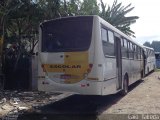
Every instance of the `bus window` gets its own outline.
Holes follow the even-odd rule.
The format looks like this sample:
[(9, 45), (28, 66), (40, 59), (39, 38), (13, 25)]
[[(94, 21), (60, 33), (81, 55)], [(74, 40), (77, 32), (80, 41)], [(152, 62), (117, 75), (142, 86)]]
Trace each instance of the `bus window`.
[(138, 55), (138, 59), (141, 59), (141, 53), (140, 49), (141, 51), (140, 47), (136, 47), (138, 48), (137, 51)]
[(131, 57), (131, 53), (130, 42), (128, 42), (128, 54), (129, 56), (127, 57), (131, 58), (130, 55)]
[(102, 40), (103, 41), (107, 42), (108, 41), (107, 38), (107, 29), (106, 31), (103, 27), (101, 30), (101, 34)]
[(143, 59), (143, 51), (140, 47), (140, 59)]
[(134, 53), (135, 57), (133, 58), (138, 59), (137, 46), (136, 44), (135, 47), (135, 55)]
[(114, 37), (113, 32), (109, 31), (108, 32), (109, 43), (115, 44), (114, 43)]
[(121, 47), (122, 57), (126, 57), (125, 58), (127, 57), (127, 52), (128, 54), (127, 49), (127, 43), (126, 39), (123, 39), (123, 46)]
[(41, 25), (42, 33), (42, 52), (61, 52), (80, 51), (85, 51), (89, 49), (91, 41), (92, 33), (93, 18), (91, 17), (88, 17), (84, 18), (76, 18), (73, 20), (72, 18), (56, 20), (47, 22), (45, 22)]
[(133, 46), (131, 42), (128, 42), (129, 46), (129, 58), (133, 59)]
[(143, 49), (141, 49), (141, 59), (145, 58), (143, 56)]
[(136, 51), (136, 45), (134, 43), (133, 48), (133, 53), (134, 51), (133, 55), (134, 53), (134, 59), (137, 59), (136, 54), (137, 54)]
[(132, 57), (134, 60), (134, 44), (132, 42)]
[(112, 32), (108, 32), (109, 34), (107, 38), (107, 30), (103, 28), (102, 27), (101, 33), (101, 37), (103, 45), (103, 49), (104, 55), (114, 56), (115, 55), (114, 52), (114, 43), (113, 40), (114, 42), (114, 37)]
[(136, 57), (134, 57), (135, 55), (135, 46), (132, 42), (132, 47), (133, 51), (132, 49), (133, 59)]
[(124, 39), (124, 47), (128, 48), (127, 47), (127, 41), (128, 40)]
[(125, 40), (121, 39), (121, 47), (124, 47), (124, 41)]

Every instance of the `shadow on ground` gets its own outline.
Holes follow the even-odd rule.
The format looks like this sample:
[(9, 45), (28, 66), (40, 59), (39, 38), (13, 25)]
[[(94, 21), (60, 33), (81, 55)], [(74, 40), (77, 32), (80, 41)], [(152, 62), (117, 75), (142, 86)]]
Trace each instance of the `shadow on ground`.
[[(42, 107), (33, 112), (23, 114), (18, 117), (18, 120), (97, 120), (97, 116), (101, 114), (101, 113), (105, 111), (113, 105), (123, 98), (124, 97), (118, 94), (113, 94), (115, 95), (99, 96), (93, 96), (75, 95), (71, 96), (62, 100), (56, 102), (52, 104), (45, 106)], [(144, 80), (140, 80), (130, 86), (129, 88), (129, 92), (130, 92), (135, 89), (138, 85), (144, 82)]]

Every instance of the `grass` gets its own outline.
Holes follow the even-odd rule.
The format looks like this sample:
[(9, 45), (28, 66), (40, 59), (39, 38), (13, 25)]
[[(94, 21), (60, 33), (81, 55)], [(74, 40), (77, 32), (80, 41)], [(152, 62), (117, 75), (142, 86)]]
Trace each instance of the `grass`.
[(156, 72), (160, 72), (160, 69), (156, 68), (155, 71)]

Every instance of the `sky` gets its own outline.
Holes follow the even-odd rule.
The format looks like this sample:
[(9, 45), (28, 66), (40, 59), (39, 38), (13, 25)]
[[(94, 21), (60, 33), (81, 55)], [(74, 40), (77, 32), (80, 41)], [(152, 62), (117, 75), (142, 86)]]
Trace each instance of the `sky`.
[[(138, 43), (142, 44), (147, 41), (151, 43), (153, 41), (160, 41), (160, 7), (160, 0), (118, 0), (118, 4), (120, 2), (122, 2), (122, 5), (127, 6), (130, 2), (132, 5), (132, 7), (136, 7), (127, 15), (130, 16), (137, 16), (140, 18), (132, 25), (131, 26), (131, 30), (135, 32), (135, 34), (136, 38), (131, 38), (137, 41)], [(103, 2), (109, 4), (111, 6), (114, 0), (103, 0)]]

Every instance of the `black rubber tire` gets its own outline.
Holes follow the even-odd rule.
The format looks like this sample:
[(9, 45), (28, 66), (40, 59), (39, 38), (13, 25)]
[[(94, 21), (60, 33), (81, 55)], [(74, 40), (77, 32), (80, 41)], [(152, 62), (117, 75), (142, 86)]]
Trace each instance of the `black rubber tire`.
[(143, 70), (141, 72), (141, 80), (144, 76), (145, 78), (145, 74)]
[(123, 96), (125, 96), (128, 92), (128, 79), (125, 75), (123, 82), (123, 88), (121, 92), (119, 93)]

